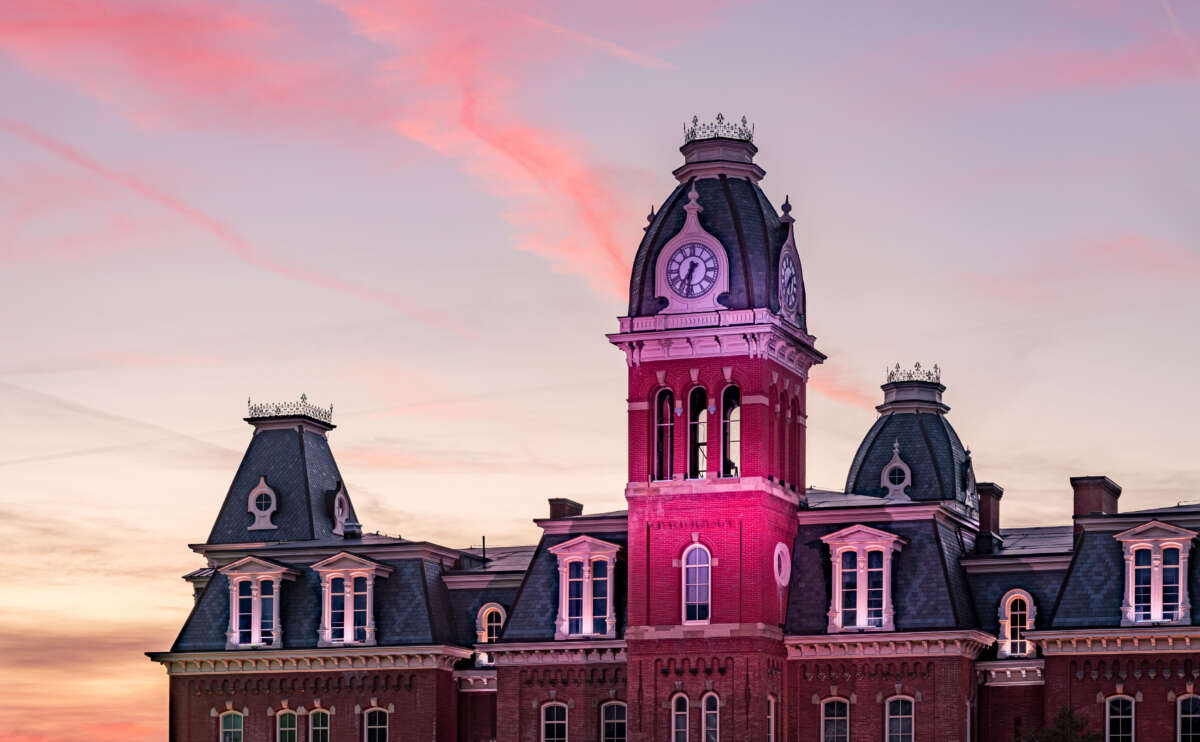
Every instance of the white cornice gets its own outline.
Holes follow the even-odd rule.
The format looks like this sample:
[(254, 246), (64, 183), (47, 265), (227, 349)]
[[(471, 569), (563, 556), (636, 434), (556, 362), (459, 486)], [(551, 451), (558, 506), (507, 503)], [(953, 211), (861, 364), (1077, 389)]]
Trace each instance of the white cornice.
[(546, 534), (597, 533), (624, 533), (627, 529), (627, 515), (615, 515), (615, 516), (554, 519), (534, 519), (534, 523), (543, 529)]
[(525, 572), (476, 573), (460, 574), (443, 574), (442, 579), (447, 589), (457, 590), (493, 588), (514, 588), (519, 587), (524, 578)]
[(700, 624), (628, 627), (625, 633), (626, 641), (643, 641), (689, 639), (734, 638), (762, 638), (778, 641), (783, 638), (783, 632), (776, 626), (760, 623), (719, 623), (715, 624)]
[(783, 487), (777, 481), (763, 477), (741, 477), (735, 478), (680, 479), (663, 481), (631, 482), (626, 485), (625, 494), (627, 499), (643, 496), (670, 495), (708, 495), (724, 493), (739, 493), (753, 491), (765, 492), (786, 502), (795, 507), (801, 502), (801, 493)]
[(478, 557), (459, 550), (423, 542), (408, 542), (373, 544), (349, 540), (342, 542), (315, 543), (302, 541), (285, 543), (277, 542), (260, 542), (229, 544), (190, 544), (189, 548), (207, 558), (211, 566), (222, 566), (251, 554), (295, 564), (312, 564), (344, 551), (350, 551), (357, 555), (377, 560), (419, 559), (439, 563), (452, 569), (464, 555)]
[(622, 640), (587, 640), (583, 641), (494, 644), (480, 644), (475, 647), (480, 651), (486, 651), (496, 666), (529, 665), (580, 665), (602, 663), (626, 663), (626, 643)]
[(1134, 627), (1099, 629), (1051, 630), (1028, 632), (1027, 637), (1038, 644), (1044, 655), (1076, 654), (1153, 653), (1200, 653), (1200, 627), (1187, 625), (1176, 626)]
[(1016, 571), (1043, 571), (1068, 570), (1072, 555), (1068, 553), (1058, 555), (996, 557), (981, 557), (969, 556), (959, 561), (963, 568), (970, 574), (1005, 573)]
[(979, 630), (954, 630), (956, 631), (868, 633), (833, 635), (788, 636), (784, 639), (789, 659), (845, 658), (913, 657), (956, 656), (974, 659), (986, 648), (995, 642), (995, 637)]
[(1045, 661), (1040, 659), (1008, 659), (994, 661), (976, 662), (975, 667), (985, 685), (1001, 686), (1043, 685)]
[(424, 645), (400, 647), (369, 647), (281, 650), (202, 652), (171, 652), (147, 653), (151, 660), (163, 664), (169, 675), (197, 675), (302, 672), (323, 672), (345, 670), (395, 669), (452, 669), (456, 662), (472, 656), (474, 652), (465, 648), (448, 645)]
[(927, 520), (934, 517), (942, 518), (972, 529), (978, 529), (978, 522), (967, 518), (939, 501), (918, 504), (910, 503), (862, 507), (823, 507), (798, 510), (797, 517), (800, 525), (820, 524), (824, 525), (869, 522), (878, 523)]
[(453, 676), (457, 683), (459, 692), (486, 692), (495, 693), (497, 689), (497, 674), (495, 669), (471, 669), (454, 671)]

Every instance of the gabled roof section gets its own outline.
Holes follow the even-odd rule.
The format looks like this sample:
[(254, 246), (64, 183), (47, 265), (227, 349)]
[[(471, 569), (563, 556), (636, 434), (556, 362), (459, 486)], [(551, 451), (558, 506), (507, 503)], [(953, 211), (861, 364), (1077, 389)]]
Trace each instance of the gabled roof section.
[(546, 549), (550, 552), (560, 557), (572, 554), (614, 554), (620, 550), (621, 546), (587, 535), (581, 535)]
[(343, 571), (370, 571), (381, 576), (387, 576), (393, 571), (393, 567), (349, 552), (344, 551), (333, 555), (312, 565), (311, 569), (317, 573)]
[[(324, 431), (297, 418), (271, 420), (270, 424), (252, 419), (256, 428), (208, 536), (207, 544), (268, 543), (335, 539), (342, 538), (335, 532), (334, 499), (344, 485)], [(269, 520), (272, 527), (249, 529), (257, 521), (251, 510), (250, 494), (263, 483), (274, 493), (273, 511)], [(358, 522), (347, 494), (348, 520)]]
[(909, 541), (901, 536), (864, 525), (860, 524), (855, 524), (821, 537), (826, 544), (888, 544), (893, 545), (906, 543)]
[(294, 576), (300, 573), (297, 569), (277, 561), (251, 555), (244, 557), (219, 568), (219, 572), (227, 576), (241, 574), (280, 574)]
[(1114, 535), (1115, 539), (1122, 542), (1141, 541), (1176, 540), (1189, 541), (1197, 537), (1198, 532), (1156, 520), (1153, 520)]

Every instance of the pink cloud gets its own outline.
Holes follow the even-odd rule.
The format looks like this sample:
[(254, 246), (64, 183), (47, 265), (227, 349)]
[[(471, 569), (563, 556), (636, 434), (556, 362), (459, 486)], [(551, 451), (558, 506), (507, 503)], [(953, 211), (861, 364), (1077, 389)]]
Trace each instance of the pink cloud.
[(808, 383), (809, 389), (836, 402), (857, 408), (873, 411), (879, 400), (863, 391), (860, 387), (831, 376), (820, 367), (813, 371)]

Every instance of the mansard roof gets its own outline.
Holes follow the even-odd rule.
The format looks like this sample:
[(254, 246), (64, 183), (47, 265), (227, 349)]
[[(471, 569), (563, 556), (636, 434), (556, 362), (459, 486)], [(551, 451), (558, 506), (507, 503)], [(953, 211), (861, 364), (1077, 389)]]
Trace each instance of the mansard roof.
[[(207, 544), (253, 543), (316, 540), (341, 538), (334, 531), (334, 497), (344, 485), (324, 431), (298, 420), (293, 427), (282, 424), (256, 428), (207, 539)], [(271, 519), (275, 528), (249, 530), (255, 519), (248, 509), (248, 496), (259, 484), (263, 479), (276, 496), (275, 511)], [(350, 520), (358, 520), (350, 502)]]
[(851, 464), (845, 489), (845, 493), (882, 498), (889, 493), (881, 483), (884, 471), (897, 453), (911, 471), (911, 481), (906, 494), (914, 501), (957, 500), (966, 488), (971, 458), (945, 414), (917, 410), (909, 412), (886, 412), (877, 419), (864, 437)]

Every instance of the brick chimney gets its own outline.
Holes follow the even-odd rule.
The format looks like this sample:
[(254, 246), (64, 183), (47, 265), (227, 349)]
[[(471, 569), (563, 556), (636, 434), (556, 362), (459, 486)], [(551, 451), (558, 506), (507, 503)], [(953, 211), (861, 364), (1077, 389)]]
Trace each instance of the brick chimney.
[(997, 484), (988, 482), (978, 482), (975, 487), (979, 498), (979, 513), (980, 528), (976, 543), (976, 552), (980, 554), (990, 554), (999, 550), (1002, 545), (1002, 539), (1000, 535), (999, 512), (1000, 501), (1003, 495), (1003, 488)]
[(581, 515), (583, 511), (583, 505), (577, 502), (564, 498), (549, 498), (550, 516), (551, 519), (563, 518)]
[[(1095, 514), (1116, 514), (1118, 510), (1118, 501), (1122, 488), (1106, 476), (1082, 476), (1069, 478), (1073, 489), (1074, 513), (1075, 518)], [(1082, 528), (1077, 524), (1075, 528), (1077, 534)]]

